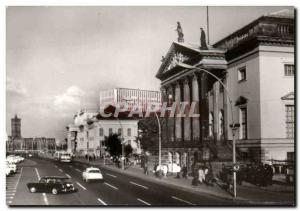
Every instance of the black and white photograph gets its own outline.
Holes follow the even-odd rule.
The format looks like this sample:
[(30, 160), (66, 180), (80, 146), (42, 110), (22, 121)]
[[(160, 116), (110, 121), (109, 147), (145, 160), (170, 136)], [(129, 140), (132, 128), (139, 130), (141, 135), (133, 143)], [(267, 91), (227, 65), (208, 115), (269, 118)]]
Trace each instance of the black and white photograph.
[(296, 207), (296, 117), (295, 113), (296, 75), (296, 18), (297, 8), (293, 6), (134, 6), (107, 6), (11, 5), (5, 7), (5, 110), (5, 157), (5, 199), (7, 207), (121, 207), (229, 207), (235, 206)]

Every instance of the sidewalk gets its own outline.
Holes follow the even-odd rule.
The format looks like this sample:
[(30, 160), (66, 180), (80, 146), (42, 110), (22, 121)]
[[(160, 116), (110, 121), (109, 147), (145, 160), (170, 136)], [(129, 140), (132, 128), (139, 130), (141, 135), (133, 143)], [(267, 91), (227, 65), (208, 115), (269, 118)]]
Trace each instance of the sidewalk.
[(233, 200), (238, 203), (244, 203), (267, 202), (271, 202), (270, 199), (277, 203), (282, 199), (282, 195), (286, 194), (285, 201), (286, 203), (286, 199), (290, 199), (291, 202), (294, 199), (290, 197), (294, 195), (294, 187), (292, 186), (287, 187), (282, 185), (276, 185), (268, 187), (261, 188), (248, 183), (244, 183), (243, 186), (238, 186), (237, 189), (238, 196), (235, 200), (230, 193), (221, 188), (217, 185), (213, 186), (208, 186), (204, 184), (196, 186), (191, 186), (192, 178), (188, 177), (187, 179), (181, 178), (179, 179), (172, 175), (165, 178), (164, 177), (160, 179), (154, 176), (152, 169), (149, 169), (149, 174), (145, 175), (142, 168), (140, 168), (140, 165), (132, 166), (123, 171), (122, 169), (118, 168), (113, 164), (106, 162), (106, 165), (104, 166), (103, 160), (89, 161), (82, 159), (77, 158), (75, 161), (97, 166), (121, 173), (145, 179), (146, 180), (158, 183), (168, 186), (172, 185), (173, 186), (191, 192), (208, 194), (208, 195), (226, 199), (229, 200)]

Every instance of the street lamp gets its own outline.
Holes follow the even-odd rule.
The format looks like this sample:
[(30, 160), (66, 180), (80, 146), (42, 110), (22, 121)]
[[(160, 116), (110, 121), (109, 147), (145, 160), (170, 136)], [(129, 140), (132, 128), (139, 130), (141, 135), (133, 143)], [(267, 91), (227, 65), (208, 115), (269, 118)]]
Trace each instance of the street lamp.
[[(229, 100), (231, 112), (232, 123), (230, 126), (232, 131), (232, 135), (233, 143), (232, 142), (233, 150), (233, 164), (235, 167), (236, 159), (236, 143), (235, 132), (237, 129), (239, 125), (234, 123), (233, 109), (232, 102), (232, 101), (229, 95), (230, 95), (230, 93), (227, 88), (226, 86), (217, 76), (210, 72), (205, 69), (194, 66), (188, 65), (189, 64), (180, 63), (181, 66), (188, 69), (195, 69), (198, 71), (202, 72), (202, 71), (210, 75), (216, 79), (224, 88), (224, 89), (227, 93), (227, 96)], [(233, 193), (235, 199), (237, 194), (236, 191), (236, 171), (234, 168), (233, 173)]]

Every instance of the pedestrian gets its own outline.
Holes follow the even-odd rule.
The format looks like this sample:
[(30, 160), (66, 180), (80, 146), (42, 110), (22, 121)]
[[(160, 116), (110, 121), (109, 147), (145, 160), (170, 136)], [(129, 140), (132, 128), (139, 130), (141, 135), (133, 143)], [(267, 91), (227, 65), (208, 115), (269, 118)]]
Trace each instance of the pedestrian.
[(147, 175), (148, 175), (148, 164), (146, 163), (144, 163), (144, 174)]
[(186, 179), (187, 177), (187, 168), (185, 164), (182, 169), (182, 177)]
[(167, 165), (162, 165), (162, 172), (164, 177), (166, 178), (168, 173), (168, 169)]
[(176, 178), (179, 179), (180, 177), (181, 168), (178, 164), (176, 167), (177, 167)]
[(88, 155), (86, 153), (85, 157), (87, 161), (88, 159)]
[(198, 180), (200, 183), (201, 185), (205, 180), (205, 174), (202, 166), (201, 166), (198, 171), (198, 178), (199, 176)]
[(158, 176), (158, 170), (157, 166), (158, 168), (158, 163), (156, 162), (153, 169), (153, 174), (154, 172), (155, 176)]

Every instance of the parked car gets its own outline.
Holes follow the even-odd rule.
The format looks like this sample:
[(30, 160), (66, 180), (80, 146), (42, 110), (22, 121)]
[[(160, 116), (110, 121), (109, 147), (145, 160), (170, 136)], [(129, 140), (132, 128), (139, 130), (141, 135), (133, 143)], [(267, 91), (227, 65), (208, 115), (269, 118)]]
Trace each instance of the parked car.
[(44, 192), (51, 193), (55, 195), (59, 193), (72, 192), (77, 191), (77, 188), (74, 187), (73, 183), (68, 180), (70, 179), (66, 177), (54, 176), (45, 176), (40, 179), (39, 182), (33, 183), (28, 183), (27, 186), (29, 190), (31, 193), (40, 192)]
[(87, 182), (91, 181), (92, 180), (104, 180), (103, 176), (99, 168), (92, 167), (88, 167), (82, 174), (82, 179)]
[(6, 161), (6, 169), (9, 170), (10, 174), (15, 173), (17, 172), (17, 168), (16, 164), (12, 163), (10, 163)]

